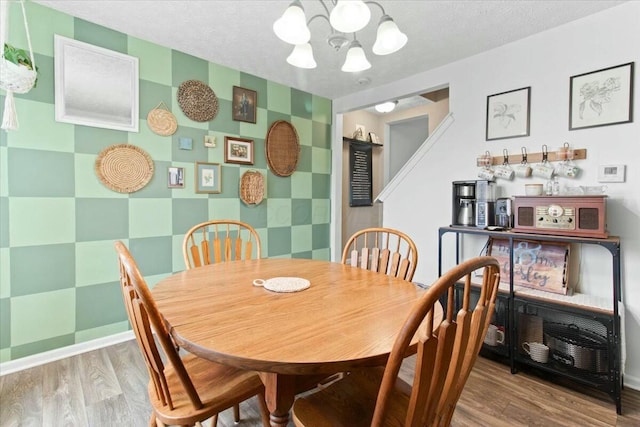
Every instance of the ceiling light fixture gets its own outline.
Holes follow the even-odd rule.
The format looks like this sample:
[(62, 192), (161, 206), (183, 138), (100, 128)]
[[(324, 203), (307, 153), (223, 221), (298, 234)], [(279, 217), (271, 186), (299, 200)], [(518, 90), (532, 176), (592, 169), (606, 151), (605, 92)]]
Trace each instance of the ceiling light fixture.
[(390, 101), (376, 105), (374, 107), (377, 112), (382, 113), (388, 113), (394, 110), (396, 106), (398, 103), (397, 99), (396, 101)]
[[(287, 59), (288, 63), (296, 67), (309, 69), (316, 68), (317, 64), (313, 57), (313, 50), (310, 43), (311, 35), (308, 25), (317, 18), (324, 18), (331, 25), (331, 33), (327, 38), (327, 43), (337, 51), (348, 45), (348, 49), (342, 71), (349, 72), (357, 72), (369, 69), (371, 65), (362, 46), (356, 38), (356, 32), (366, 27), (371, 17), (371, 12), (368, 5), (372, 4), (378, 6), (383, 13), (378, 25), (376, 40), (372, 49), (373, 53), (377, 55), (388, 55), (401, 49), (407, 43), (408, 37), (401, 32), (393, 20), (379, 3), (374, 1), (348, 0), (328, 0), (334, 6), (330, 12), (324, 0), (318, 0), (324, 9), (325, 14), (316, 14), (307, 21), (303, 6), (300, 0), (294, 0), (279, 19), (273, 25), (274, 32), (282, 41), (294, 45), (294, 49)], [(347, 38), (346, 33), (353, 33), (353, 38), (352, 42)]]

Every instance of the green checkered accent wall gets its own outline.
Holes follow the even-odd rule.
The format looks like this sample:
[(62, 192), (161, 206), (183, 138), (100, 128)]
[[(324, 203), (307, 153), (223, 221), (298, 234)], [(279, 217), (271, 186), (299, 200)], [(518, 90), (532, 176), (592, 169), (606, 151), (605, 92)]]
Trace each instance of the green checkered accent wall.
[[(330, 259), (330, 243), (331, 101), (120, 33), (27, 1), (26, 6), (39, 76), (37, 88), (24, 95), (15, 95), (20, 128), (16, 131), (0, 131), (0, 363), (14, 359), (129, 330), (119, 288), (114, 240), (125, 241), (151, 286), (170, 274), (184, 269), (181, 248), (184, 233), (194, 224), (209, 219), (234, 218), (251, 224), (261, 236), (263, 256)], [(132, 133), (56, 122), (54, 112), (54, 33), (140, 58), (140, 132)], [(155, 173), (150, 183), (138, 192), (125, 195), (105, 188), (93, 172), (96, 155), (105, 148), (116, 143), (130, 143), (145, 149), (154, 160)], [(298, 132), (301, 150), (297, 171), (290, 177), (278, 177), (268, 170), (263, 147), (269, 126), (276, 120), (290, 121)], [(213, 121), (201, 123), (188, 119), (177, 106), (176, 93), (181, 82), (191, 79), (205, 81), (217, 94), (220, 112)], [(222, 194), (195, 194), (193, 177), (195, 161), (222, 164)], [(231, 120), (232, 87), (236, 85), (257, 91), (257, 124)], [(239, 200), (239, 180), (243, 171), (255, 168), (266, 178), (266, 199), (256, 207), (249, 207)], [(254, 139), (255, 165), (224, 164), (224, 135)], [(178, 119), (178, 131), (171, 137), (158, 136), (148, 129), (146, 115), (163, 100)], [(19, 47), (27, 47), (19, 6), (15, 2), (10, 11), (10, 42)], [(167, 167), (185, 167), (185, 189), (172, 189), (167, 187)], [(179, 137), (193, 138), (193, 150), (179, 150)], [(217, 148), (206, 148), (203, 143), (204, 135), (216, 136)], [(0, 102), (4, 105), (5, 93), (0, 91)]]

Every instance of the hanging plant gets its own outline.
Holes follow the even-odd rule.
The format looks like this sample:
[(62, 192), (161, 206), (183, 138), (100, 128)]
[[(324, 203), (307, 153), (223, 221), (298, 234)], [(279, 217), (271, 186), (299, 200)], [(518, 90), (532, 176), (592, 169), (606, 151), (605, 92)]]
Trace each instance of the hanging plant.
[[(34, 68), (31, 60), (28, 54), (24, 49), (20, 49), (13, 46), (5, 42), (4, 47), (4, 59), (17, 65), (25, 67), (29, 70), (33, 70)], [(37, 76), (36, 78), (33, 87), (37, 87)], [(37, 74), (38, 68), (36, 65), (35, 70)]]

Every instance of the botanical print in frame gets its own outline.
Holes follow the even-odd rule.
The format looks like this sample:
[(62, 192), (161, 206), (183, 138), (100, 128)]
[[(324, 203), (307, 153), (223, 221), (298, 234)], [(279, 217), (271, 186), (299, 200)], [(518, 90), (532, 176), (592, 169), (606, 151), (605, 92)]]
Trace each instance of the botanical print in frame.
[(54, 34), (55, 46), (55, 121), (95, 127), (113, 129), (131, 132), (139, 132), (139, 101), (138, 58), (61, 36)]
[(184, 167), (168, 167), (168, 188), (184, 188)]
[(634, 62), (628, 63), (570, 77), (570, 95), (569, 130), (632, 122), (633, 88), (633, 80)]
[(254, 159), (253, 140), (233, 137), (225, 136), (224, 158), (226, 163), (232, 163), (252, 165), (254, 164)]
[[(513, 279), (514, 286), (521, 286), (559, 294), (568, 294), (568, 272), (570, 244), (561, 242), (518, 240), (513, 240), (514, 253), (513, 266), (514, 270)], [(510, 275), (509, 268), (510, 256), (509, 239), (491, 238), (488, 249), (488, 255), (496, 258), (501, 266), (501, 282), (508, 284)]]
[(487, 96), (486, 141), (508, 138), (529, 136), (530, 128), (530, 98), (531, 86), (510, 91)]
[(195, 167), (195, 183), (196, 193), (221, 193), (221, 168), (220, 164), (214, 163), (196, 162)]
[(232, 116), (233, 120), (254, 123), (256, 123), (257, 97), (257, 93), (256, 91), (236, 86), (233, 86), (232, 103)]

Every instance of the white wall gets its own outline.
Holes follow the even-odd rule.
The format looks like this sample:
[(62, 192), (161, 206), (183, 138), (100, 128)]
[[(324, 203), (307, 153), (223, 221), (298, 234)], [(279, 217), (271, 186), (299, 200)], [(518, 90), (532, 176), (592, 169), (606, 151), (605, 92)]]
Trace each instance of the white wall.
[[(587, 159), (577, 163), (584, 171), (576, 182), (561, 182), (576, 185), (597, 185), (597, 166), (601, 164), (627, 164), (626, 183), (608, 184), (608, 227), (611, 234), (622, 236), (622, 288), (626, 311), (626, 338), (627, 356), (625, 385), (640, 389), (640, 308), (640, 276), (637, 271), (637, 261), (640, 257), (640, 101), (638, 78), (640, 61), (640, 3), (632, 1), (565, 25), (463, 60), (384, 86), (333, 101), (333, 111), (337, 118), (343, 112), (384, 100), (447, 85), (450, 89), (450, 110), (456, 119), (453, 125), (398, 189), (384, 204), (384, 226), (400, 228), (412, 236), (419, 248), (420, 260), (414, 280), (429, 283), (437, 277), (437, 228), (450, 223), (451, 181), (476, 178), (476, 157), (488, 149), (493, 155), (501, 155), (504, 147), (517, 154), (524, 145), (529, 152), (540, 151), (544, 143), (553, 151), (568, 141), (572, 148), (587, 148)], [(632, 123), (572, 131), (568, 131), (569, 76), (635, 61), (634, 109), (636, 118)], [(531, 136), (485, 142), (486, 99), (489, 95), (531, 85)], [(603, 251), (584, 246), (581, 251), (581, 291), (605, 295), (610, 293), (610, 259)], [(501, 183), (505, 195), (522, 195), (525, 181), (521, 179), (508, 184)], [(333, 150), (338, 157), (341, 150)]]

